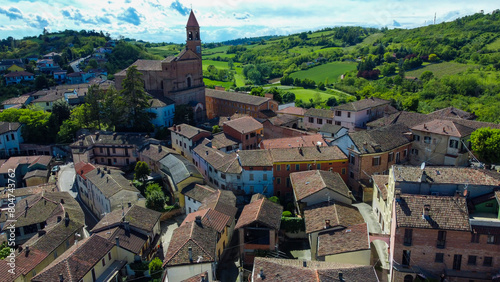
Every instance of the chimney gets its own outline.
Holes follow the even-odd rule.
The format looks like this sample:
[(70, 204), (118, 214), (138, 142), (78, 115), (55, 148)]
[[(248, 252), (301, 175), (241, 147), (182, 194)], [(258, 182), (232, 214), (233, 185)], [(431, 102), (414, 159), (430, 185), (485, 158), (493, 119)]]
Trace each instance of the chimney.
[(97, 168), (97, 173), (99, 174), (101, 171), (100, 167)]
[(41, 237), (46, 234), (46, 231), (42, 229), (43, 230), (38, 230), (38, 236)]
[(128, 221), (124, 221), (123, 224), (124, 222), (124, 228), (126, 232), (130, 232), (130, 225)]
[(401, 193), (401, 189), (397, 188), (395, 190), (395, 198), (398, 203), (400, 200)]
[(199, 281), (204, 282), (208, 282), (208, 278), (207, 276), (206, 278), (207, 274), (206, 272), (201, 275), (201, 280)]
[(427, 127), (425, 123), (424, 124), (424, 129), (427, 129)]
[(95, 132), (95, 136), (96, 134), (95, 139), (97, 141), (98, 141), (100, 133), (99, 132)]
[(457, 199), (461, 196), (460, 193), (461, 195), (460, 191), (461, 190), (456, 190), (455, 195), (455, 199)]
[(30, 250), (28, 244), (25, 248), (25, 256), (28, 257)]
[(424, 219), (428, 219), (429, 218), (430, 206), (431, 205), (428, 204), (424, 205), (423, 209), (423, 212), (422, 216)]
[(64, 281), (64, 277), (62, 273), (60, 273), (59, 276), (59, 281), (62, 282)]
[(305, 259), (303, 262), (303, 267), (307, 267), (307, 262)]
[(159, 153), (162, 152), (162, 146), (160, 145), (158, 145), (158, 151)]
[(172, 130), (177, 131), (177, 127), (174, 123), (173, 128), (174, 129)]
[(445, 127), (443, 127), (443, 132), (446, 133)]
[(113, 134), (113, 140), (116, 140), (117, 134), (115, 131)]
[(109, 182), (109, 177), (106, 177), (106, 182)]
[(117, 237), (119, 236), (115, 237), (116, 246), (119, 247), (120, 246), (119, 237)]
[(60, 201), (61, 204), (64, 204), (65, 203), (63, 198), (61, 198)]
[(207, 157), (209, 153), (207, 149), (206, 152)]
[(343, 281), (341, 282), (345, 281), (343, 278), (343, 273), (341, 272), (338, 273), (339, 281)]
[(193, 261), (192, 248), (190, 247), (188, 247), (188, 250), (189, 260), (191, 264)]
[(261, 267), (260, 270), (259, 275), (262, 280), (264, 280), (265, 279), (265, 275), (263, 270)]
[(57, 222), (59, 222), (63, 219), (62, 218), (61, 216), (57, 216)]
[(181, 131), (181, 127), (180, 124), (177, 128), (180, 133)]
[(66, 211), (65, 216), (65, 224), (68, 225), (70, 220), (69, 215)]
[(130, 208), (132, 206), (131, 202), (128, 202), (128, 207)]
[(327, 229), (331, 227), (330, 222), (330, 221), (328, 218), (326, 221), (325, 219), (325, 224), (324, 229)]
[(200, 226), (202, 226), (201, 218), (202, 220), (201, 216), (196, 216), (195, 219), (195, 223)]
[(303, 151), (302, 147), (299, 147), (299, 151), (300, 155), (303, 155)]
[(27, 211), (29, 208), (28, 201), (26, 198), (25, 203), (26, 203), (25, 207), (25, 211)]

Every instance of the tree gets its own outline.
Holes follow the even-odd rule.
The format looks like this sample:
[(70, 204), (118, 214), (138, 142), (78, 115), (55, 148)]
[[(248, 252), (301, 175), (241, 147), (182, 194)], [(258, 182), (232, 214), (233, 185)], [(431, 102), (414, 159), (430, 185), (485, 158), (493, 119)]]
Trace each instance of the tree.
[(150, 117), (145, 110), (148, 106), (148, 97), (144, 89), (144, 82), (142, 78), (141, 79), (142, 74), (137, 70), (137, 66), (132, 66), (128, 68), (126, 76), (122, 83), (123, 90), (119, 93), (122, 95), (124, 103), (128, 106), (128, 120), (130, 123), (132, 128), (138, 130), (143, 130), (145, 126), (149, 127), (150, 123)]
[(327, 106), (332, 107), (338, 105), (338, 102), (336, 98), (332, 96), (333, 97), (329, 97), (326, 103)]
[(147, 197), (153, 193), (155, 191), (162, 192), (162, 190), (161, 186), (157, 183), (151, 182), (152, 183), (148, 183), (145, 190), (145, 196)]
[(149, 264), (148, 266), (149, 270), (149, 274), (152, 276), (154, 276), (156, 272), (161, 272), (162, 268), (162, 266), (163, 262), (157, 257), (155, 257)]
[(105, 93), (102, 105), (103, 117), (103, 122), (113, 129), (113, 127), (119, 127), (123, 126), (126, 122), (126, 114), (127, 108), (126, 110), (127, 105), (125, 103), (123, 98), (114, 87), (110, 87)]
[(494, 129), (487, 127), (489, 128), (480, 128), (473, 132), (472, 132), (470, 140), (472, 145), (472, 150), (476, 153), (480, 160), (488, 164), (493, 164), (500, 163), (500, 129)]
[(420, 80), (425, 81), (423, 82), (427, 82), (433, 78), (434, 76), (433, 72), (429, 71), (424, 71), (420, 76)]
[(278, 197), (277, 196), (273, 196), (269, 198), (270, 201), (277, 204), (280, 204), (280, 201)]
[(174, 120), (174, 124), (180, 124), (184, 123), (192, 125), (194, 125), (194, 115), (192, 107), (188, 105), (180, 105), (175, 107)]
[(167, 200), (163, 192), (159, 191), (152, 191), (150, 195), (146, 197), (146, 207), (153, 210), (161, 212), (163, 211)]
[(51, 114), (48, 121), (50, 130), (52, 131), (53, 135), (57, 134), (59, 131), (60, 126), (62, 125), (64, 121), (69, 119), (70, 118), (71, 110), (69, 105), (64, 101), (62, 102), (57, 102), (53, 105)]
[(234, 69), (234, 63), (232, 59), (229, 59), (228, 64), (229, 69), (232, 70)]
[(144, 182), (147, 178), (151, 172), (151, 171), (147, 163), (142, 161), (138, 161), (140, 162), (137, 162), (134, 170), (135, 171), (134, 178), (135, 179)]
[(419, 102), (419, 98), (417, 97), (409, 97), (403, 101), (403, 106), (404, 110), (408, 111), (412, 111), (416, 112), (418, 108)]
[(326, 90), (325, 84), (323, 82), (319, 82), (317, 87), (318, 87), (319, 90), (324, 90), (322, 91)]
[(48, 83), (48, 81), (45, 75), (42, 74), (42, 75), (36, 77), (35, 82), (35, 89), (38, 90), (39, 90), (50, 87), (49, 86)]
[(219, 126), (218, 125), (214, 125), (212, 128), (212, 133), (215, 134), (219, 132), (221, 132), (221, 130)]

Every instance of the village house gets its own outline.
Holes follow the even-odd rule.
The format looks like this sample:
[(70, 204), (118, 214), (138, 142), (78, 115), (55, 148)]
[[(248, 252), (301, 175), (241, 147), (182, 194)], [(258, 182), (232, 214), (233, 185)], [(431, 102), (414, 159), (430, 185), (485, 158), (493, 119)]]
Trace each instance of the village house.
[(274, 193), (275, 196), (282, 197), (289, 200), (293, 200), (293, 192), (291, 182), (289, 177), (290, 173), (294, 172), (312, 170), (328, 170), (339, 173), (343, 180), (347, 183), (347, 172), (348, 168), (347, 157), (337, 146), (327, 147), (316, 146), (314, 147), (286, 148), (282, 149), (274, 149), (270, 150), (271, 157), (273, 161)]
[(347, 134), (349, 130), (345, 127), (339, 125), (331, 124), (325, 124), (319, 129), (318, 133), (322, 135), (325, 138), (327, 138), (331, 140), (334, 140), (343, 136)]
[(306, 232), (311, 248), (311, 258), (315, 260), (332, 261), (356, 264), (370, 265), (370, 255), (368, 237), (366, 227), (360, 227), (354, 230), (355, 234), (351, 238), (344, 240), (341, 244), (338, 240), (342, 240), (343, 236), (349, 237), (354, 234), (339, 234), (339, 232), (345, 232), (352, 227), (365, 223), (363, 217), (356, 207), (339, 202), (331, 201), (332, 202), (323, 201), (323, 202), (312, 206), (308, 206), (304, 211), (304, 216)]
[(310, 135), (314, 133), (312, 133), (301, 130), (298, 128), (302, 128), (302, 121), (298, 121), (296, 117), (290, 116), (286, 117), (293, 117), (293, 119), (287, 119), (282, 116), (278, 116), (272, 118), (266, 119), (262, 122), (264, 129), (264, 140), (284, 138), (293, 137), (298, 137), (306, 135)]
[(235, 190), (241, 190), (242, 182), (241, 174), (242, 172), (242, 168), (238, 160), (238, 154), (234, 152), (228, 154), (221, 152), (214, 148), (212, 148), (210, 140), (204, 139), (201, 143), (193, 149), (193, 159), (194, 163), (207, 182), (215, 187), (222, 189)]
[(71, 144), (70, 147), (72, 151), (73, 159), (76, 164), (81, 161), (96, 164), (119, 167), (125, 167), (140, 160), (138, 151), (145, 146), (149, 144), (159, 144), (158, 140), (150, 138), (141, 134), (97, 131), (93, 134), (86, 133), (79, 136), (77, 141)]
[(373, 97), (336, 106), (331, 109), (334, 114), (334, 124), (348, 128), (350, 132), (360, 128), (365, 129), (367, 123), (374, 120), (382, 117), (387, 114), (391, 114), (398, 111), (390, 105), (390, 101)]
[(256, 149), (263, 137), (263, 125), (259, 122), (253, 118), (249, 116), (239, 118), (230, 120), (223, 123), (223, 129), (224, 133), (239, 141), (241, 145), (242, 150)]
[(144, 261), (150, 261), (157, 253), (159, 244), (161, 244), (160, 237), (161, 230), (160, 227), (160, 219), (161, 213), (138, 205), (126, 204), (126, 206), (106, 214), (95, 226), (91, 231), (92, 234), (106, 239), (111, 243), (119, 245), (122, 248), (139, 257)]
[(469, 153), (472, 149), (470, 139), (470, 134), (477, 129), (483, 127), (500, 128), (500, 125), (467, 120), (436, 119), (410, 127), (413, 134), (413, 140), (411, 154), (412, 163), (417, 165), (423, 162), (433, 165), (467, 166), (469, 163)]
[[(23, 179), (28, 173), (38, 170), (43, 170), (47, 172), (51, 168), (50, 165), (52, 158), (51, 156), (24, 156), (20, 157), (11, 157), (7, 160), (1, 163), (0, 170), (0, 187), (7, 187), (9, 183), (15, 184), (15, 188), (27, 186)], [(13, 173), (15, 177), (10, 177)], [(14, 183), (12, 181), (15, 180)]]
[[(396, 197), (394, 205), (394, 213), (392, 217), (390, 257), (392, 281), (411, 281), (418, 276), (430, 278), (445, 279), (449, 281), (492, 281), (493, 277), (497, 276), (500, 265), (499, 255), (500, 249), (496, 246), (499, 242), (500, 223), (497, 209), (489, 215), (480, 212), (476, 217), (469, 207), (466, 198), (461, 195), (449, 196), (419, 195), (400, 194)], [(468, 203), (472, 210), (476, 207), (472, 203)]]
[(331, 110), (323, 109), (310, 108), (305, 112), (304, 117), (303, 123), (305, 128), (310, 129), (318, 130), (325, 124), (333, 124), (334, 117), (334, 113)]
[(160, 173), (161, 165), (160, 161), (169, 154), (178, 154), (173, 150), (160, 144), (157, 145), (153, 144), (146, 144), (139, 152), (139, 157), (140, 161), (146, 162), (153, 173)]
[(24, 63), (23, 59), (4, 59), (0, 60), (0, 71), (7, 71), (11, 66), (16, 65), (22, 67), (24, 67)]
[(145, 84), (144, 87), (147, 92), (154, 95), (160, 95), (168, 98), (174, 101), (177, 106), (184, 105), (188, 105), (192, 107), (194, 115), (194, 120), (199, 121), (204, 120), (206, 116), (205, 105), (205, 86), (203, 82), (202, 56), (201, 49), (200, 27), (193, 12), (191, 11), (186, 27), (186, 48), (181, 51), (179, 55), (175, 56), (170, 56), (162, 60), (144, 60), (140, 59), (134, 62), (131, 66), (115, 74), (115, 78), (117, 90), (121, 90), (123, 81), (126, 77), (128, 68), (136, 66), (138, 71), (142, 74), (142, 78)]
[(409, 161), (409, 154), (411, 147), (411, 140), (410, 133), (405, 132), (406, 128), (402, 125), (393, 125), (372, 130), (353, 132), (333, 141), (331, 145), (337, 145), (348, 155), (349, 161), (349, 175), (347, 183), (355, 195), (359, 197), (364, 196), (364, 189), (367, 187), (371, 188), (369, 181), (372, 175), (377, 174), (388, 174), (390, 167), (394, 164), (405, 163)]
[(207, 118), (210, 119), (220, 116), (231, 116), (236, 113), (246, 114), (254, 118), (268, 118), (262, 111), (268, 110), (275, 111), (278, 109), (278, 103), (271, 98), (265, 97), (255, 96), (243, 93), (222, 91), (220, 90), (206, 89), (206, 96)]
[(0, 157), (5, 158), (12, 155), (16, 155), (20, 153), (20, 144), (24, 142), (21, 131), (22, 129), (22, 124), (18, 122), (0, 122)]
[(242, 143), (238, 140), (229, 135), (224, 132), (220, 132), (212, 135), (211, 143), (213, 148), (215, 148), (220, 151), (225, 153), (229, 153), (234, 152), (238, 150), (243, 150)]
[(172, 126), (173, 124), (175, 109), (175, 102), (167, 97), (157, 96), (152, 96), (152, 98), (148, 100), (148, 106), (147, 111), (155, 115), (151, 122), (154, 126), (159, 128)]
[(375, 269), (371, 266), (367, 266), (333, 262), (321, 261), (310, 261), (291, 259), (256, 257), (254, 263), (250, 282), (268, 281), (272, 282), (291, 281), (307, 281), (311, 282), (334, 281), (354, 281), (379, 282)]
[[(124, 177), (120, 171), (104, 167), (98, 167), (85, 174), (87, 187), (81, 187), (84, 192), (80, 195), (83, 202), (96, 217), (100, 219), (105, 215), (110, 212), (120, 208), (125, 204), (139, 204), (143, 206), (145, 205), (145, 200), (138, 190), (133, 186), (131, 182)], [(83, 195), (89, 195), (89, 198), (82, 196)]]
[[(14, 204), (18, 203), (27, 197), (43, 192), (53, 192), (57, 190), (56, 184), (46, 183), (40, 185), (17, 188), (10, 192), (8, 186), (0, 190), (0, 209), (7, 212), (9, 202)], [(0, 215), (0, 231), (3, 227), (3, 225), (8, 218), (5, 216)]]
[(126, 273), (125, 265), (134, 262), (134, 254), (122, 247), (119, 243), (111, 242), (99, 236), (94, 235), (80, 241), (72, 246), (40, 272), (30, 280), (36, 282), (59, 281), (103, 281), (113, 279), (122, 279), (127, 276), (122, 273)]
[(263, 140), (260, 144), (260, 148), (263, 149), (290, 148), (307, 147), (312, 147), (317, 146), (324, 147), (328, 146), (323, 138), (320, 134), (311, 134), (309, 135), (303, 135), (295, 137), (289, 137), (269, 139)]
[[(451, 196), (466, 192), (469, 197), (478, 197), (490, 193), (500, 186), (500, 175), (496, 172), (472, 168), (454, 167), (422, 166), (413, 166), (393, 165), (390, 169), (387, 182), (383, 179), (384, 185), (377, 183), (382, 198), (387, 197), (383, 202), (378, 200), (378, 196), (379, 191), (374, 189), (374, 198), (378, 204), (373, 206), (375, 215), (383, 229), (382, 231), (387, 234), (391, 232), (390, 228), (390, 224), (393, 213), (392, 204), (397, 194), (403, 194)], [(387, 191), (383, 191), (383, 186), (385, 186)]]
[(206, 185), (195, 184), (197, 185), (185, 187), (182, 191), (183, 196), (184, 194), (185, 212), (187, 215), (191, 213), (196, 212), (202, 204), (202, 201), (212, 194), (216, 193), (217, 189)]
[(179, 125), (173, 125), (172, 127), (168, 128), (171, 133), (172, 148), (178, 152), (190, 161), (193, 161), (192, 151), (200, 141), (207, 137), (211, 136), (210, 132), (184, 123)]
[(278, 234), (280, 227), (283, 208), (281, 205), (272, 202), (260, 194), (253, 195), (250, 203), (244, 206), (243, 210), (235, 226), (235, 230), (238, 230), (239, 246), (239, 253), (243, 260), (243, 264), (247, 265), (251, 265), (256, 256), (255, 252), (261, 250), (276, 251), (279, 242), (278, 239)]
[(183, 224), (173, 231), (172, 237), (167, 250), (163, 264), (168, 281), (181, 281), (202, 273), (207, 273), (207, 278), (209, 282), (215, 280), (216, 262), (217, 231), (205, 225), (200, 221), (191, 221)]
[(25, 72), (23, 68), (21, 71), (10, 72), (10, 73), (4, 75), (6, 85), (8, 86), (9, 85), (22, 83), (28, 81), (34, 81), (36, 76), (32, 73), (26, 71)]
[[(83, 230), (85, 223), (84, 214), (77, 201), (67, 192), (44, 192), (28, 197), (16, 204), (15, 213), (16, 241), (17, 244), (24, 243), (16, 253), (15, 262), (15, 275), (7, 270), (12, 268), (6, 263), (10, 262), (9, 258), (0, 261), (0, 281), (17, 281), (28, 282), (48, 265), (69, 249), (76, 241), (84, 238), (85, 234)], [(4, 233), (9, 225), (8, 224), (3, 227)]]
[(270, 197), (274, 195), (273, 182), (273, 163), (270, 152), (269, 150), (244, 150), (238, 152), (238, 159), (242, 169), (241, 178), (242, 176), (242, 189), (246, 195), (252, 195), (257, 193), (265, 195), (266, 197)]
[(50, 112), (51, 112), (54, 105), (54, 104), (59, 103), (66, 103), (63, 93), (59, 93), (53, 90), (50, 91), (45, 95), (32, 101), (31, 104), (45, 111)]
[(338, 202), (351, 205), (354, 199), (351, 192), (341, 177), (337, 172), (317, 170), (311, 170), (309, 171), (295, 172), (290, 174), (290, 179), (294, 194), (294, 202), (297, 212), (302, 215), (305, 208), (325, 201)]
[(301, 119), (302, 120), (307, 110), (301, 107), (290, 106), (282, 109), (277, 110), (276, 112), (278, 116), (278, 117), (282, 115), (290, 115), (295, 116)]
[(3, 109), (7, 109), (13, 107), (17, 108), (21, 108), (23, 106), (30, 104), (33, 99), (33, 97), (32, 96), (28, 94), (25, 94), (20, 96), (11, 98), (6, 100), (2, 102)]

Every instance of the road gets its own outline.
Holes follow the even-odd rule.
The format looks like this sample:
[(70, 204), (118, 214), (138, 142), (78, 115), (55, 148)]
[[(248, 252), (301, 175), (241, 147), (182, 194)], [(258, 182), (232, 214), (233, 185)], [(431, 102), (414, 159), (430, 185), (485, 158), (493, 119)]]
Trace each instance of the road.
[(76, 174), (73, 163), (68, 163), (68, 164), (60, 166), (60, 170), (58, 173), (58, 180), (57, 184), (60, 191), (65, 191), (69, 193), (75, 198), (80, 205), (85, 215), (85, 223), (87, 227), (86, 229), (90, 230), (97, 224), (98, 220), (82, 202), (78, 195), (77, 185), (75, 180)]
[(74, 61), (70, 62), (70, 66), (73, 68), (74, 72), (79, 72), (81, 71), (78, 66), (80, 62), (81, 63), (84, 60), (90, 57), (91, 56), (86, 56), (88, 57), (81, 58)]

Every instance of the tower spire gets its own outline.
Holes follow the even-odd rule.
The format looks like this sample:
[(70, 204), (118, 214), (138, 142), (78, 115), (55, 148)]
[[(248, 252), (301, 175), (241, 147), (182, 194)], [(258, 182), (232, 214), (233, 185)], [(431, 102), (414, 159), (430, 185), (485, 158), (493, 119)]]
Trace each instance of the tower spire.
[(186, 43), (186, 47), (197, 54), (201, 55), (201, 48), (200, 29), (199, 25), (195, 16), (193, 10), (191, 10), (188, 21), (186, 27), (187, 38)]

